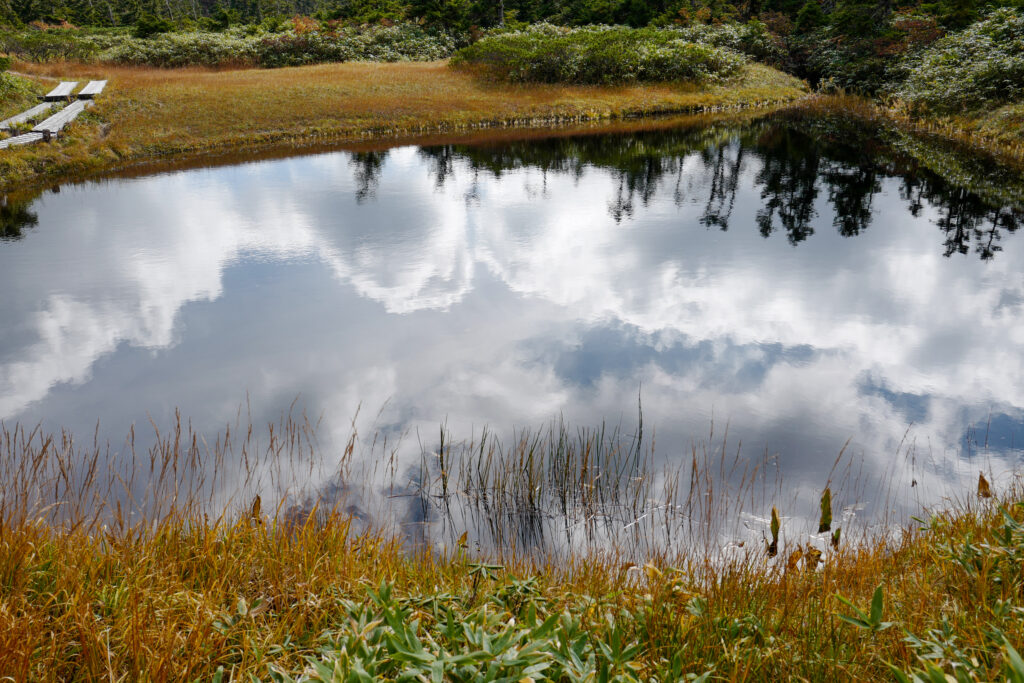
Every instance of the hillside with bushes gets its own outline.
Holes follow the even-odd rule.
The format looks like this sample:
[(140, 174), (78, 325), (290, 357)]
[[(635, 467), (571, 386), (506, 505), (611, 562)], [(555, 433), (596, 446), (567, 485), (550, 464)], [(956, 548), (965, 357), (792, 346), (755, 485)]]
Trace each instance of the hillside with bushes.
[[(516, 80), (591, 82), (595, 79), (577, 72), (554, 74), (549, 69), (570, 54), (595, 54), (594, 68), (610, 51), (618, 58), (607, 81), (647, 80), (652, 71), (665, 71), (679, 57), (683, 77), (735, 72), (734, 53), (780, 68), (823, 90), (878, 96), (907, 104), (912, 110), (951, 113), (1014, 102), (1024, 87), (1021, 0), (909, 2), (897, 0), (748, 0), (732, 3), (714, 0), (136, 0), (0, 0), (0, 51), (26, 61), (74, 60), (169, 67), (186, 65), (274, 67), (326, 62), (432, 60), (450, 57), (458, 48), (466, 48), (457, 61), (486, 63), (489, 71)], [(691, 64), (712, 62), (714, 67), (691, 69)], [(628, 34), (623, 27), (642, 28), (642, 33)]]

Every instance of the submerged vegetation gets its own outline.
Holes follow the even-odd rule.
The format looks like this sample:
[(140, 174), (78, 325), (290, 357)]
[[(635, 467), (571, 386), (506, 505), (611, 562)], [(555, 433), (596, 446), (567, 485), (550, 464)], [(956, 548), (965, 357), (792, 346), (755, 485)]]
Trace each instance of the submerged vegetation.
[[(1024, 673), (1017, 647), (1024, 635), (1024, 508), (1015, 485), (997, 494), (982, 475), (976, 494), (903, 530), (850, 542), (831, 512), (844, 492), (828, 490), (809, 507), (821, 509), (817, 535), (785, 534), (792, 521), (772, 509), (770, 541), (750, 542), (730, 555), (709, 556), (677, 543), (634, 559), (614, 548), (544, 556), (521, 549), (479, 550), (471, 536), (453, 531), (442, 545), (412, 545), (400, 528), (367, 524), (362, 506), (351, 507), (350, 477), (364, 455), (353, 438), (336, 461), (322, 463), (308, 424), (288, 421), (262, 443), (243, 427), (241, 443), (228, 434), (207, 452), (179, 424), (141, 457), (76, 446), (70, 436), (4, 431), (0, 460), (6, 483), (0, 509), (0, 674), (14, 680), (179, 679), (306, 681), (421, 680), (647, 681), (767, 679), (880, 679), (1019, 680)], [(530, 501), (502, 494), (501, 481), (524, 493), (540, 467), (568, 500), (583, 501), (650, 472), (633, 469), (640, 434), (624, 440), (625, 450), (593, 451), (591, 446), (619, 441), (591, 431), (576, 440), (557, 430), (553, 441), (526, 436), (502, 455), (481, 441), (463, 451), (478, 466), (447, 468), (444, 439), (403, 491), (379, 490), (399, 502), (409, 493), (443, 517), (464, 488), (530, 513)], [(275, 487), (322, 469), (336, 471), (328, 498), (295, 508), (271, 496)], [(717, 480), (719, 463), (698, 461), (693, 488), (717, 492), (705, 514), (729, 516), (742, 493)], [(236, 482), (237, 499), (211, 506), (218, 483)], [(621, 503), (593, 499), (598, 513)]]

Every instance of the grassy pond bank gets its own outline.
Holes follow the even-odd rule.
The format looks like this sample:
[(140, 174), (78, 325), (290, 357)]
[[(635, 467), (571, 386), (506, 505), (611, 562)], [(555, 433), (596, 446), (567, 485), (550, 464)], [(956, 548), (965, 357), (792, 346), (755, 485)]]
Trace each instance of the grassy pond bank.
[[(164, 69), (63, 64), (18, 65), (18, 70), (46, 77), (110, 79), (106, 93), (66, 136), (53, 145), (36, 145), (8, 151), (0, 158), (0, 187), (9, 190), (33, 184), (127, 168), (141, 163), (240, 152), (252, 153), (334, 142), (360, 142), (492, 128), (537, 127), (782, 104), (806, 95), (801, 82), (767, 66), (751, 64), (729, 83), (705, 86), (643, 84), (618, 86), (508, 85), (487, 83), (466, 72), (451, 70), (445, 61), (424, 63), (347, 63), (264, 70)], [(22, 102), (4, 105), (14, 111)]]
[(414, 142), (472, 138), (482, 140), (602, 127), (609, 131), (670, 125), (674, 115), (734, 116), (741, 109), (755, 117), (766, 108), (785, 108), (804, 118), (839, 118), (873, 128), (892, 128), (932, 146), (947, 144), (963, 153), (982, 155), (1015, 168), (1024, 164), (1015, 106), (969, 116), (914, 117), (855, 96), (811, 95), (805, 84), (770, 67), (752, 63), (727, 83), (706, 85), (640, 84), (613, 86), (491, 83), (475, 77), (471, 71), (449, 69), (446, 62), (410, 63), (345, 63), (275, 69), (214, 70), (199, 68), (164, 69), (60, 63), (17, 65), (30, 79), (11, 75), (0, 114), (7, 116), (28, 107), (59, 78), (110, 78), (108, 92), (57, 142), (5, 150), (0, 160), (0, 188), (8, 192), (110, 173), (218, 163), (343, 147), (377, 147)]
[[(1018, 654), (1024, 633), (1024, 512), (1017, 480), (996, 489), (982, 476), (976, 489), (886, 535), (840, 538), (830, 490), (822, 494), (819, 534), (785, 536), (786, 512), (772, 508), (765, 541), (711, 554), (677, 542), (634, 562), (620, 548), (546, 557), (520, 551), (484, 552), (463, 534), (441, 547), (417, 548), (399, 528), (368, 525), (346, 505), (355, 441), (330, 466), (340, 473), (334, 499), (293, 507), (258, 496), (237, 498), (219, 515), (204, 492), (213, 480), (240, 474), (238, 492), (252, 491), (313, 459), (310, 424), (288, 421), (258, 449), (252, 431), (240, 438), (241, 471), (232, 473), (228, 433), (210, 450), (199, 445), (179, 423), (152, 450), (117, 465), (101, 447), (77, 446), (69, 436), (5, 428), (0, 443), (0, 464), (6, 480), (0, 511), (0, 672), (8, 680), (534, 681), (825, 680), (1020, 680), (1024, 667)], [(611, 441), (596, 433), (574, 440), (565, 433), (524, 440), (504, 451), (486, 443), (440, 450), (425, 467), (417, 491), (401, 490), (442, 516), (464, 498), (499, 506), (491, 514), (529, 524), (532, 487), (600, 517), (649, 485), (654, 474), (634, 450), (601, 449)], [(690, 483), (674, 493), (678, 507), (711, 519), (743, 504), (744, 488), (723, 487), (728, 456), (694, 452)]]

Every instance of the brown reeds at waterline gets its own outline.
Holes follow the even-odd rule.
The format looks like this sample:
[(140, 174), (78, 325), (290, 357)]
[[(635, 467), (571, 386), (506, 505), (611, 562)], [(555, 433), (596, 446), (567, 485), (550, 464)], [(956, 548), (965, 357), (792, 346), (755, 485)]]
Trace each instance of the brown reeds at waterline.
[[(894, 536), (867, 538), (822, 551), (784, 535), (773, 562), (763, 544), (726, 557), (655, 549), (639, 564), (624, 545), (549, 555), (518, 552), (511, 544), (489, 557), (477, 553), (467, 533), (432, 547), (410, 545), (400, 528), (372, 527), (338, 504), (290, 505), (307, 495), (278, 495), (319, 470), (315, 424), (286, 418), (269, 433), (237, 427), (208, 445), (181, 423), (160, 434), (153, 449), (131, 458), (132, 447), (75, 446), (73, 438), (11, 428), (3, 434), (4, 483), (0, 537), (0, 674), (12, 680), (330, 680), (397, 679), (404, 674), (429, 680), (474, 680), (491, 672), (523, 680), (680, 680), (688, 674), (708, 680), (872, 680), (933, 666), (987, 680), (1013, 674), (1015, 645), (1024, 634), (1021, 549), (1024, 545), (1019, 489), (966, 495), (951, 508)], [(577, 431), (554, 425), (544, 432), (524, 435), (503, 449), (488, 438), (453, 443), (446, 434), (413, 470), (385, 461), (397, 478), (393, 495), (429, 506), (442, 529), (461, 499), (490, 507), (493, 519), (514, 517), (519, 528), (551, 503), (589, 515), (612, 508), (640, 515), (650, 504), (638, 500), (652, 467), (642, 435)], [(333, 493), (353, 490), (347, 479), (359, 474), (357, 440), (324, 459), (337, 478)], [(694, 479), (736, 495), (709, 467)], [(706, 461), (726, 473), (734, 457), (730, 451)], [(708, 510), (693, 501), (691, 515), (726, 514), (728, 509)], [(828, 501), (845, 496), (839, 475)], [(670, 491), (675, 505), (686, 506), (687, 495)]]

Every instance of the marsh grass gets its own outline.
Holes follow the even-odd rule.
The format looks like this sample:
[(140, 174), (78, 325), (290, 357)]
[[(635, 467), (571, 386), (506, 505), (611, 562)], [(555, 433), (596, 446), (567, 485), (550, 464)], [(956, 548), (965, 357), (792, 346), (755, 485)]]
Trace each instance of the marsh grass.
[(812, 118), (841, 117), (882, 130), (889, 128), (914, 137), (923, 144), (943, 145), (967, 154), (991, 158), (1020, 170), (1024, 168), (1024, 127), (1020, 127), (1020, 105), (1008, 105), (991, 111), (957, 115), (915, 114), (898, 106), (889, 107), (861, 97), (846, 95), (818, 95), (804, 99), (790, 110), (796, 115)]
[(802, 83), (769, 67), (750, 65), (730, 83), (704, 87), (693, 85), (640, 85), (609, 87), (544, 85), (494, 85), (448, 67), (446, 62), (386, 64), (352, 63), (263, 70), (158, 69), (66, 64), (22, 64), (18, 69), (40, 75), (73, 78), (105, 78), (110, 81), (102, 99), (55, 144), (33, 146), (0, 154), (0, 187), (8, 190), (43, 181), (80, 177), (146, 162), (243, 151), (248, 153), (334, 141), (356, 142), (489, 128), (565, 125), (587, 121), (607, 121), (660, 114), (697, 112), (787, 102), (804, 95)]
[(37, 97), (45, 92), (46, 88), (43, 84), (0, 71), (0, 120), (5, 119), (29, 108), (38, 103)]
[[(638, 500), (652, 471), (642, 432), (570, 431), (561, 424), (514, 438), (505, 450), (488, 434), (458, 443), (443, 431), (417, 464), (386, 458), (361, 471), (365, 455), (397, 452), (381, 438), (364, 445), (355, 435), (334, 452), (321, 452), (315, 422), (288, 417), (259, 430), (239, 422), (209, 444), (181, 421), (155, 436), (154, 446), (136, 455), (132, 433), (121, 448), (15, 427), (4, 428), (0, 456), (4, 484), (0, 510), (0, 675), (10, 680), (523, 680), (793, 680), (866, 680), (935, 667), (962, 680), (990, 680), (1014, 674), (1011, 647), (1024, 636), (1024, 515), (1018, 486), (965, 494), (946, 509), (903, 528), (902, 534), (869, 535), (812, 553), (809, 538), (783, 534), (773, 560), (764, 544), (749, 543), (743, 552), (719, 556), (679, 542), (644, 548), (642, 561), (623, 543), (538, 554), (522, 543), (478, 551), (467, 531), (447, 542), (460, 500), (490, 509), (486, 527), (511, 518), (507, 529), (528, 529), (536, 515), (628, 518), (664, 503)], [(367, 521), (365, 507), (348, 505), (367, 472), (386, 474), (373, 485), (377, 498), (426, 506), (442, 533), (433, 545), (412, 543), (402, 527)], [(668, 490), (676, 506), (695, 496), (691, 514), (712, 520), (745, 505), (728, 499), (744, 489), (728, 483), (732, 454), (696, 460), (689, 494)], [(836, 477), (827, 499), (830, 509), (843, 495), (843, 477)], [(297, 485), (313, 480), (318, 497)], [(759, 480), (741, 467), (739, 482)], [(784, 533), (788, 508), (780, 500)], [(811, 508), (827, 504), (815, 495)]]

